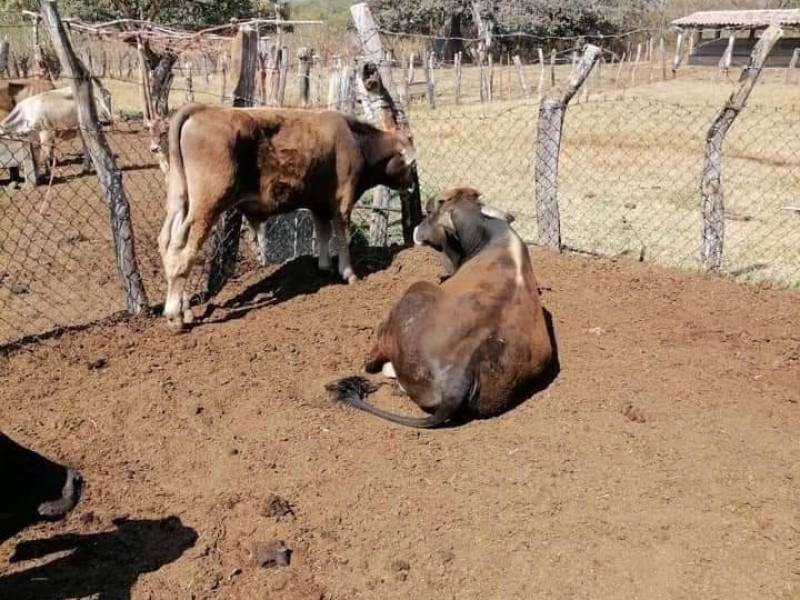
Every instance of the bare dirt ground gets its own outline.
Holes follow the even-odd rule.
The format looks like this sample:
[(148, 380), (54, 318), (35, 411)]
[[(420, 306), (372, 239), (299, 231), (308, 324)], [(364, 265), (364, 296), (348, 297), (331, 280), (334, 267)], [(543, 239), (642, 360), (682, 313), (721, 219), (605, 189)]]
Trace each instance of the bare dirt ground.
[[(562, 370), (550, 387), (500, 418), (429, 432), (402, 429), (329, 401), (323, 387), (330, 380), (359, 370), (376, 324), (403, 290), (418, 278), (435, 280), (442, 269), (427, 250), (406, 250), (354, 287), (331, 284), (317, 275), (312, 259), (301, 259), (270, 273), (257, 271), (231, 285), (204, 323), (185, 335), (173, 336), (162, 321), (139, 320), (98, 326), (0, 358), (0, 427), (18, 440), (81, 469), (88, 482), (83, 502), (65, 522), (33, 528), (0, 547), (0, 599), (280, 599), (743, 598), (800, 599), (800, 296), (628, 262), (533, 252), (545, 304), (554, 317)], [(262, 568), (250, 559), (252, 544), (280, 539), (294, 552), (289, 567)], [(400, 395), (389, 385), (381, 388), (374, 401), (402, 408)], [(360, 259), (361, 271), (377, 264)]]

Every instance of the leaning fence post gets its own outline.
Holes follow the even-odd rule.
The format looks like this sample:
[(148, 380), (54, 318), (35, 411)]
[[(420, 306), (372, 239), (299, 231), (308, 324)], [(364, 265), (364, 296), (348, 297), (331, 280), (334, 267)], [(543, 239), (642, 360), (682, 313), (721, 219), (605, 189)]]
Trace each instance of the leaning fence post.
[(130, 216), (130, 208), (122, 182), (122, 177), (98, 121), (97, 112), (92, 91), (92, 84), (89, 74), (76, 57), (58, 11), (55, 0), (39, 0), (39, 7), (51, 36), (55, 50), (60, 60), (65, 78), (69, 80), (76, 99), (79, 125), (85, 144), (98, 175), (109, 210), (118, 271), (126, 300), (126, 307), (129, 313), (138, 314), (147, 306), (147, 300), (136, 260), (133, 231)]
[[(234, 270), (238, 253), (242, 216), (237, 209), (230, 209), (223, 214), (213, 233), (211, 241), (211, 261), (205, 290), (206, 298), (213, 297), (222, 289)], [(235, 84), (232, 97), (234, 107), (248, 107), (254, 104), (258, 46), (257, 31), (248, 25), (242, 25), (233, 40), (231, 70)]]
[(584, 47), (580, 60), (563, 87), (548, 94), (543, 98), (540, 105), (537, 135), (537, 146), (535, 170), (535, 190), (539, 240), (557, 252), (561, 250), (560, 217), (557, 197), (559, 158), (563, 123), (566, 110), (570, 101), (590, 74), (601, 53), (601, 48), (589, 44)]
[(722, 260), (725, 222), (724, 195), (721, 178), (722, 170), (723, 144), (725, 136), (738, 115), (745, 108), (745, 103), (757, 81), (763, 66), (773, 47), (784, 31), (778, 26), (770, 26), (763, 33), (752, 52), (748, 66), (743, 69), (737, 89), (732, 93), (722, 110), (712, 124), (707, 133), (703, 169), (700, 186), (701, 204), (703, 225), (701, 255), (702, 264), (709, 272), (718, 273), (720, 269)]
[[(410, 126), (404, 108), (400, 102), (393, 83), (391, 66), (383, 59), (383, 52), (379, 30), (367, 3), (360, 3), (351, 6), (351, 13), (360, 37), (364, 59), (378, 66), (381, 84), (385, 92), (385, 99), (390, 103), (389, 108), (393, 120), (396, 124), (406, 128), (410, 132)], [(417, 168), (415, 163), (412, 169), (413, 187), (411, 191), (401, 191), (400, 195), (402, 208), (402, 226), (404, 242), (408, 244), (413, 243), (413, 231), (416, 225), (422, 221), (422, 212)]]

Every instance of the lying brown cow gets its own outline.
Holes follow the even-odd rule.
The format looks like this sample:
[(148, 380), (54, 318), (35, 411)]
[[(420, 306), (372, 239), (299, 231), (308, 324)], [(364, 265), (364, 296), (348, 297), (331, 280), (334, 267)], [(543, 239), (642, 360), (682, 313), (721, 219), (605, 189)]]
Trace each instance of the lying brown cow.
[(180, 327), (193, 319), (184, 289), (191, 268), (212, 227), (225, 210), (237, 206), (254, 229), (272, 215), (301, 208), (310, 209), (313, 214), (319, 252), (319, 268), (327, 272), (330, 268), (328, 245), (331, 235), (331, 219), (339, 241), (339, 273), (350, 284), (357, 279), (351, 266), (349, 252), (351, 212), (356, 201), (364, 192), (379, 184), (397, 189), (411, 187), (415, 154), (413, 144), (403, 129), (386, 132), (335, 111), (310, 111), (294, 109), (238, 109), (189, 104), (172, 117), (169, 129), (169, 161), (167, 214), (158, 240), (168, 285), (164, 313), (171, 324)]
[(369, 354), (365, 371), (394, 377), (411, 399), (431, 416), (420, 418), (400, 416), (377, 408), (366, 402), (364, 397), (375, 389), (362, 377), (347, 378), (327, 385), (334, 397), (387, 420), (412, 427), (429, 428), (445, 423), (464, 405), (477, 417), (491, 417), (507, 409), (548, 370), (554, 351), (527, 248), (510, 226), (511, 216), (481, 204), (477, 190), (458, 187), (429, 200), (426, 208), (427, 216), (414, 232), (415, 241), (442, 251), (456, 272), (439, 286), (427, 281), (417, 282), (409, 288), (378, 329), (377, 340)]

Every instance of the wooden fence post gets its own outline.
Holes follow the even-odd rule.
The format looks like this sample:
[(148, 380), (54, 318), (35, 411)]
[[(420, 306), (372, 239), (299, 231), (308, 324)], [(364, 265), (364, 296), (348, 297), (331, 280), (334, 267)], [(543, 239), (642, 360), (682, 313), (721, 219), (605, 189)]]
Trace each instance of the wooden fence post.
[(455, 91), (454, 89), (455, 101), (456, 106), (460, 104), (461, 88), (461, 77), (462, 73), (461, 66), (462, 54), (460, 51), (455, 54), (454, 67), (454, 83)]
[(427, 58), (424, 71), (427, 90), (427, 94), (429, 109), (432, 110), (436, 108), (435, 93), (435, 84), (433, 67), (434, 61), (434, 52), (429, 52)]
[(60, 18), (55, 0), (38, 0), (40, 12), (49, 31), (65, 77), (69, 80), (76, 99), (79, 125), (84, 142), (98, 175), (109, 211), (118, 272), (125, 296), (127, 311), (131, 314), (139, 314), (147, 307), (147, 299), (136, 260), (134, 238), (130, 217), (130, 208), (122, 182), (122, 177), (98, 121), (97, 111), (92, 91), (92, 84), (89, 74), (74, 53), (68, 35)]
[[(391, 66), (382, 60), (383, 52), (380, 34), (369, 7), (365, 2), (351, 6), (351, 13), (359, 34), (365, 61), (378, 65), (378, 73), (383, 92), (383, 98), (388, 106), (388, 110), (395, 124), (405, 127), (410, 132), (410, 126), (404, 108), (400, 102), (392, 80)], [(400, 192), (402, 211), (402, 226), (404, 242), (408, 244), (413, 243), (413, 230), (422, 220), (422, 212), (419, 181), (416, 164), (413, 167), (413, 186), (411, 190), (405, 190)]]
[(623, 51), (618, 67), (615, 82), (615, 88), (620, 88), (621, 76), (626, 57), (626, 53)]
[[(211, 244), (211, 262), (205, 290), (206, 298), (213, 297), (222, 289), (234, 270), (238, 254), (242, 217), (241, 213), (235, 209), (230, 209), (223, 214), (212, 235)], [(232, 73), (235, 85), (232, 95), (233, 107), (246, 107), (254, 105), (257, 64), (258, 42), (257, 31), (248, 25), (241, 25), (232, 42)]]
[(517, 70), (520, 86), (522, 90), (525, 97), (530, 97), (530, 90), (527, 82), (524, 75), (521, 59), (519, 55), (515, 55), (513, 58), (513, 62)]
[(631, 70), (630, 81), (630, 86), (635, 86), (636, 82), (636, 77), (639, 67), (640, 60), (641, 56), (641, 43), (637, 44), (636, 59), (634, 64)]
[(540, 67), (540, 75), (537, 92), (540, 97), (541, 97), (544, 91), (545, 74), (545, 70), (544, 55), (543, 50), (540, 46), (538, 49), (538, 55)]
[[(794, 82), (796, 70), (800, 56), (800, 47), (796, 47), (793, 52), (786, 73), (786, 83), (791, 84)], [(2, 70), (0, 67), (0, 73)]]
[(278, 94), (278, 106), (283, 106), (285, 102), (285, 94), (289, 72), (289, 61), (288, 48), (282, 45), (281, 50), (280, 73), (280, 82)]
[(185, 63), (186, 77), (186, 86), (187, 86), (185, 98), (187, 102), (194, 102), (193, 80), (192, 75), (192, 64), (188, 59)]
[(550, 87), (553, 88), (556, 86), (556, 66), (557, 52), (555, 48), (551, 50), (550, 65)]
[(583, 50), (581, 58), (562, 89), (554, 90), (543, 98), (540, 104), (537, 134), (537, 146), (535, 170), (535, 189), (539, 242), (547, 245), (552, 249), (560, 253), (561, 247), (560, 216), (557, 196), (558, 182), (559, 158), (563, 123), (567, 107), (570, 101), (590, 74), (593, 67), (600, 57), (601, 51), (599, 47), (589, 44)]
[(10, 77), (9, 63), (9, 59), (10, 45), (7, 39), (3, 38), (5, 39), (0, 40), (0, 75), (4, 74), (8, 77)]
[(303, 47), (299, 49), (297, 54), (299, 62), (298, 80), (299, 96), (299, 102), (302, 107), (308, 107), (310, 103), (310, 98), (311, 78), (310, 76), (312, 64), (313, 52), (308, 48)]
[(760, 75), (763, 66), (773, 47), (784, 32), (777, 26), (770, 26), (763, 33), (752, 52), (748, 66), (744, 68), (737, 88), (731, 95), (722, 110), (712, 124), (707, 133), (703, 169), (700, 186), (701, 206), (703, 225), (701, 253), (702, 264), (709, 272), (718, 273), (722, 262), (725, 223), (724, 194), (721, 178), (722, 172), (723, 143), (728, 130), (744, 107), (746, 102)]
[(728, 44), (719, 62), (718, 67), (719, 69), (717, 77), (719, 78), (723, 72), (727, 75), (730, 69), (731, 65), (735, 41), (735, 33), (731, 33), (729, 37)]
[(684, 35), (681, 30), (677, 35), (675, 52), (674, 57), (672, 63), (672, 77), (675, 78), (677, 74), (678, 69), (682, 61), (682, 54), (681, 52), (683, 36)]

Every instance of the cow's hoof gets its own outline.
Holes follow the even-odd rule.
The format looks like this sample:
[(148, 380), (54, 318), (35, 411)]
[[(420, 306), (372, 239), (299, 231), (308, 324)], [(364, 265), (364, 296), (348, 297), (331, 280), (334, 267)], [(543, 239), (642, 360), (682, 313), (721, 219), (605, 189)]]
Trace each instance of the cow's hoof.
[(350, 285), (357, 283), (359, 280), (358, 275), (357, 277), (354, 273), (346, 278), (346, 282)]
[(180, 315), (175, 315), (173, 316), (166, 316), (167, 322), (171, 330), (175, 333), (181, 333), (185, 332), (187, 328), (185, 323), (183, 319)]
[(184, 325), (189, 325), (193, 324), (195, 320), (195, 316), (193, 312), (189, 309), (187, 309), (183, 311), (183, 321)]

